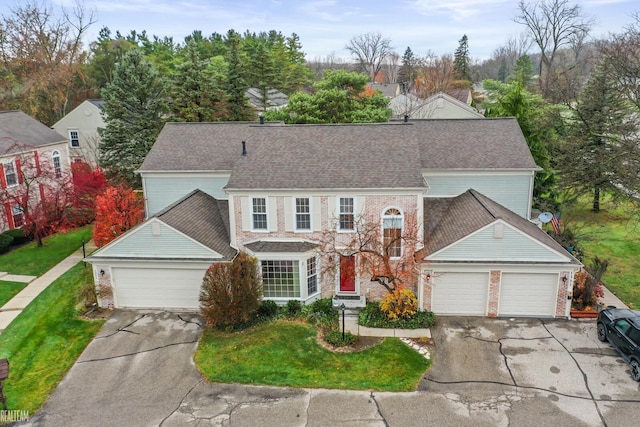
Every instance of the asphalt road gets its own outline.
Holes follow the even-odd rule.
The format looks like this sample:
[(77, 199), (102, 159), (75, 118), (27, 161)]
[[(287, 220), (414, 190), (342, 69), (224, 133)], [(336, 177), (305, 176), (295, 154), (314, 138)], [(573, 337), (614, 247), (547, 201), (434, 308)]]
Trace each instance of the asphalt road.
[(201, 330), (198, 315), (148, 311), (116, 310), (43, 407), (26, 425), (43, 426), (310, 426), (506, 426), (634, 426), (640, 424), (640, 384), (630, 379), (628, 366), (609, 345), (596, 340), (595, 321), (522, 319), (440, 318), (433, 330), (433, 365), (415, 392), (405, 393), (264, 387), (209, 383), (198, 373), (192, 359)]

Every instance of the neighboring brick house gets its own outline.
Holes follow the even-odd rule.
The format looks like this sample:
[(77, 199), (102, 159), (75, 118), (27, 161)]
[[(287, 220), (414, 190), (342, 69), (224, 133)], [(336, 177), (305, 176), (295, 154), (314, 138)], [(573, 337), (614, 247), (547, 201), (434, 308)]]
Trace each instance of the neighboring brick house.
[[(139, 170), (145, 196), (147, 220), (89, 257), (103, 306), (195, 309), (204, 272), (214, 262), (231, 260), (240, 249), (258, 258), (261, 266), (265, 297), (282, 303), (293, 298), (304, 303), (338, 294), (376, 299), (384, 294), (382, 286), (359, 274), (325, 273), (322, 265), (329, 261), (318, 254), (318, 246), (323, 232), (335, 230), (337, 241), (353, 232), (353, 219), (363, 216), (376, 217), (382, 229), (414, 216), (419, 224), (420, 256), (413, 286), (422, 308), (447, 315), (568, 317), (569, 293), (579, 262), (529, 219), (536, 166), (515, 118), (495, 119), (424, 120), (379, 124), (297, 125), (242, 123), (167, 123)], [(357, 256), (338, 260), (341, 270), (356, 269)]]
[(104, 101), (100, 99), (89, 99), (84, 101), (77, 107), (66, 115), (51, 127), (68, 141), (68, 150), (70, 155), (71, 161), (82, 161), (91, 165), (92, 167), (97, 165), (100, 137), (98, 133), (98, 128), (103, 128), (105, 125), (101, 112)]
[[(41, 163), (54, 168), (54, 174), (61, 177), (70, 167), (68, 141), (53, 130), (24, 113), (16, 110), (0, 112), (0, 161), (2, 165), (0, 169), (0, 186), (3, 192), (18, 192), (23, 184), (22, 169), (28, 167), (23, 164), (27, 158), (36, 164), (39, 169)], [(23, 215), (19, 206), (4, 201), (4, 205), (0, 212), (0, 231), (21, 227), (23, 223)], [(32, 202), (37, 203), (38, 199)]]

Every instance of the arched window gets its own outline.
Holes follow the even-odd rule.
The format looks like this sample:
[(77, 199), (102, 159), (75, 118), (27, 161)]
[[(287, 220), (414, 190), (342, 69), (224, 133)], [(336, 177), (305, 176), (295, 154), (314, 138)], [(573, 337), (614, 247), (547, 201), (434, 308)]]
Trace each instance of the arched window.
[(55, 176), (59, 178), (60, 177), (62, 176), (61, 166), (60, 153), (56, 150), (55, 149), (52, 153), (52, 159)]
[(392, 258), (399, 258), (402, 254), (402, 238), (403, 216), (400, 210), (396, 208), (389, 208), (384, 213), (382, 218), (383, 236), (383, 243), (385, 254)]

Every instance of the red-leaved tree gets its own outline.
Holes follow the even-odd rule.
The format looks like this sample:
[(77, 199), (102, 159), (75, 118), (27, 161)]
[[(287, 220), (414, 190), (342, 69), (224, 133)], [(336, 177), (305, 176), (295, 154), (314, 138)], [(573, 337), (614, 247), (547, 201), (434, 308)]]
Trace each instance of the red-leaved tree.
[(110, 186), (100, 195), (96, 196), (96, 216), (93, 233), (93, 238), (96, 246), (101, 247), (107, 244), (142, 221), (143, 217), (144, 205), (143, 198), (134, 192), (131, 188), (124, 185)]
[(107, 181), (104, 172), (101, 168), (92, 168), (87, 162), (74, 162), (72, 165), (73, 189), (74, 187), (73, 198), (73, 218), (70, 219), (75, 225), (79, 226), (91, 223), (95, 220), (96, 212), (96, 197), (104, 192), (107, 187)]

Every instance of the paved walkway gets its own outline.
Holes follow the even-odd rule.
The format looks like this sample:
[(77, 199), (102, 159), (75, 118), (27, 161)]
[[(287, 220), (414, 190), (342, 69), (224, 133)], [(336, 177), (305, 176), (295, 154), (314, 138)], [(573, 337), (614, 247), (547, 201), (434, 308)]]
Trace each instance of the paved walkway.
[(599, 298), (599, 302), (605, 307), (610, 306), (614, 306), (618, 308), (628, 308), (628, 306), (621, 301), (617, 296), (604, 286), (603, 285), (604, 297)]
[[(83, 253), (82, 248), (80, 248), (38, 278), (31, 276), (22, 276), (6, 274), (0, 277), (0, 280), (23, 281), (30, 283), (26, 287), (0, 308), (0, 333), (42, 292), (53, 282), (83, 259)], [(88, 254), (97, 249), (91, 240), (85, 246), (85, 253)]]

